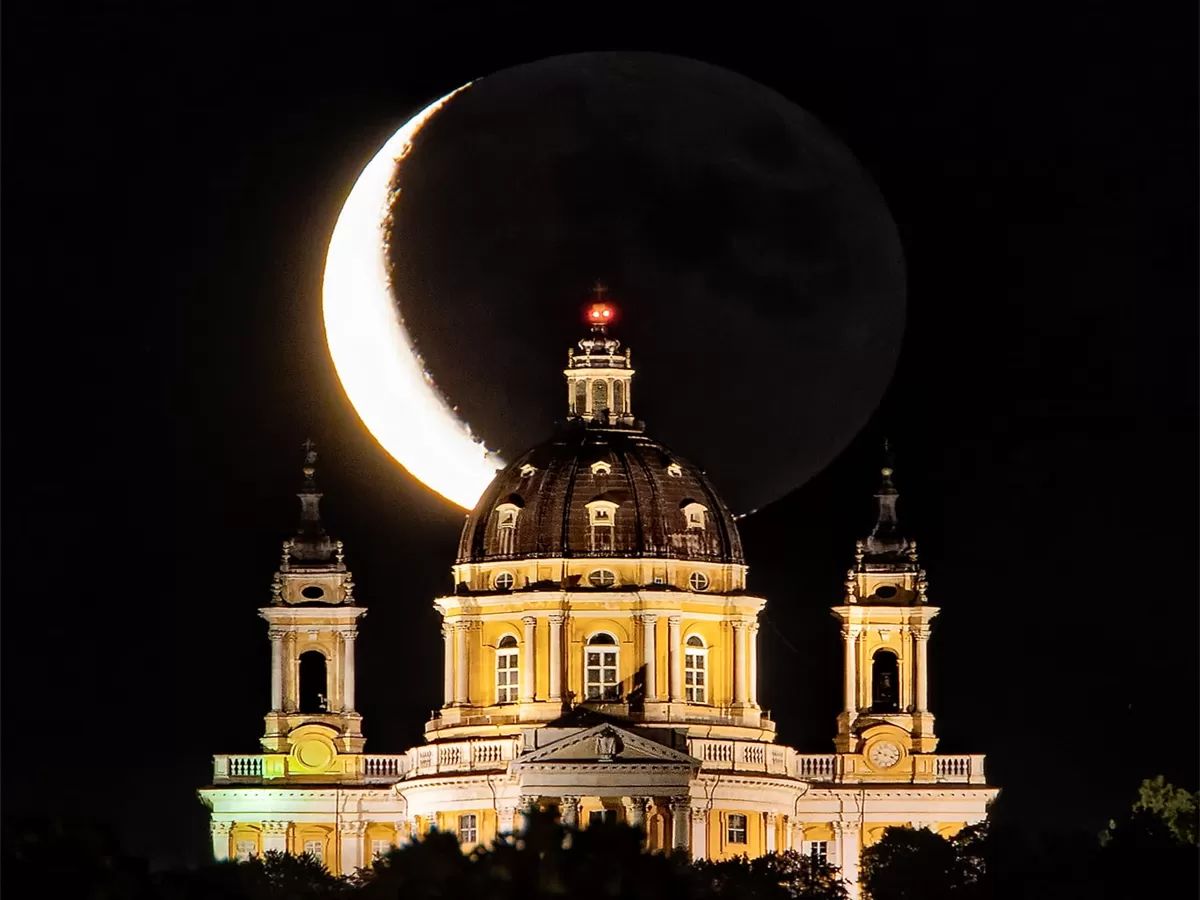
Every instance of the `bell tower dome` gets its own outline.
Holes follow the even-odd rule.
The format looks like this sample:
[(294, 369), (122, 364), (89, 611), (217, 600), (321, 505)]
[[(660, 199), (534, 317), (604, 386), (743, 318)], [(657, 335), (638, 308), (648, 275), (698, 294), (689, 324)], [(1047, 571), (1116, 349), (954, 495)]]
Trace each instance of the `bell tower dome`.
[(940, 610), (928, 604), (926, 572), (919, 564), (916, 542), (901, 534), (896, 509), (899, 494), (892, 481), (894, 470), (890, 448), (885, 441), (885, 464), (881, 469), (881, 483), (875, 494), (877, 510), (876, 522), (868, 537), (856, 543), (855, 564), (846, 574), (844, 602), (831, 611), (841, 624), (844, 652), (844, 701), (834, 745), (840, 753), (861, 753), (873, 769), (890, 769), (906, 754), (932, 753), (937, 745), (933, 714), (929, 711), (927, 648), (931, 622)]

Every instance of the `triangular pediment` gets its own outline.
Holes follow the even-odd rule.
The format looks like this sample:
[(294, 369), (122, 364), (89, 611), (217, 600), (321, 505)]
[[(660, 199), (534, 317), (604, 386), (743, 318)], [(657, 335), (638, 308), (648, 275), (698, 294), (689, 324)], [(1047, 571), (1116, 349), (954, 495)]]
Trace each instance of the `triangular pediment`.
[(517, 766), (541, 763), (580, 763), (593, 762), (642, 764), (651, 763), (699, 767), (700, 760), (650, 739), (610, 724), (600, 724), (563, 737), (545, 746), (521, 755), (515, 761)]

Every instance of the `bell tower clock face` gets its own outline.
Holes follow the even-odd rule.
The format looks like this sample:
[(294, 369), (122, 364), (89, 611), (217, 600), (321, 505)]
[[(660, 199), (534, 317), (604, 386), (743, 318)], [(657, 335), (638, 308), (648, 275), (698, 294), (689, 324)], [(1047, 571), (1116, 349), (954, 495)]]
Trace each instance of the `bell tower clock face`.
[(872, 746), (868, 753), (868, 759), (875, 766), (881, 768), (889, 768), (893, 766), (900, 760), (901, 750), (896, 744), (886, 741), (880, 741)]

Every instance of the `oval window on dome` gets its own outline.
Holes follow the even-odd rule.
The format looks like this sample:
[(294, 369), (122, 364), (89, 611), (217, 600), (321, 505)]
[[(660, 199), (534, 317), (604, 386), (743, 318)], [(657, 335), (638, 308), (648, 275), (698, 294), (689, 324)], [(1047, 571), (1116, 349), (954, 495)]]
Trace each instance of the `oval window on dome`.
[(594, 587), (610, 587), (616, 583), (616, 576), (613, 571), (606, 569), (597, 569), (589, 573), (588, 580), (589, 584)]
[(318, 600), (324, 596), (324, 591), (321, 587), (314, 585), (310, 585), (303, 588), (301, 591), (302, 596), (309, 600)]
[(499, 590), (510, 590), (513, 586), (515, 582), (514, 574), (508, 572), (501, 572), (496, 574), (493, 580), (494, 587)]
[(692, 589), (696, 591), (705, 591), (709, 586), (709, 578), (705, 573), (698, 571), (693, 571), (689, 577), (689, 583)]
[(876, 588), (875, 595), (881, 599), (888, 600), (895, 598), (898, 592), (897, 586), (886, 584)]

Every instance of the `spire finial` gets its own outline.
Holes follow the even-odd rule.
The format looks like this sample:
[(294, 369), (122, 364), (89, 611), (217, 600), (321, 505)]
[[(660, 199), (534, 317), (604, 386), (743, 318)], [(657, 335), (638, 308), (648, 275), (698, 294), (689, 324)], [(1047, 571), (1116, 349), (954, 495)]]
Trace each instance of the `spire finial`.
[(303, 472), (306, 478), (306, 482), (311, 482), (315, 473), (315, 466), (317, 459), (316, 445), (310, 438), (306, 438), (302, 445), (305, 452)]

